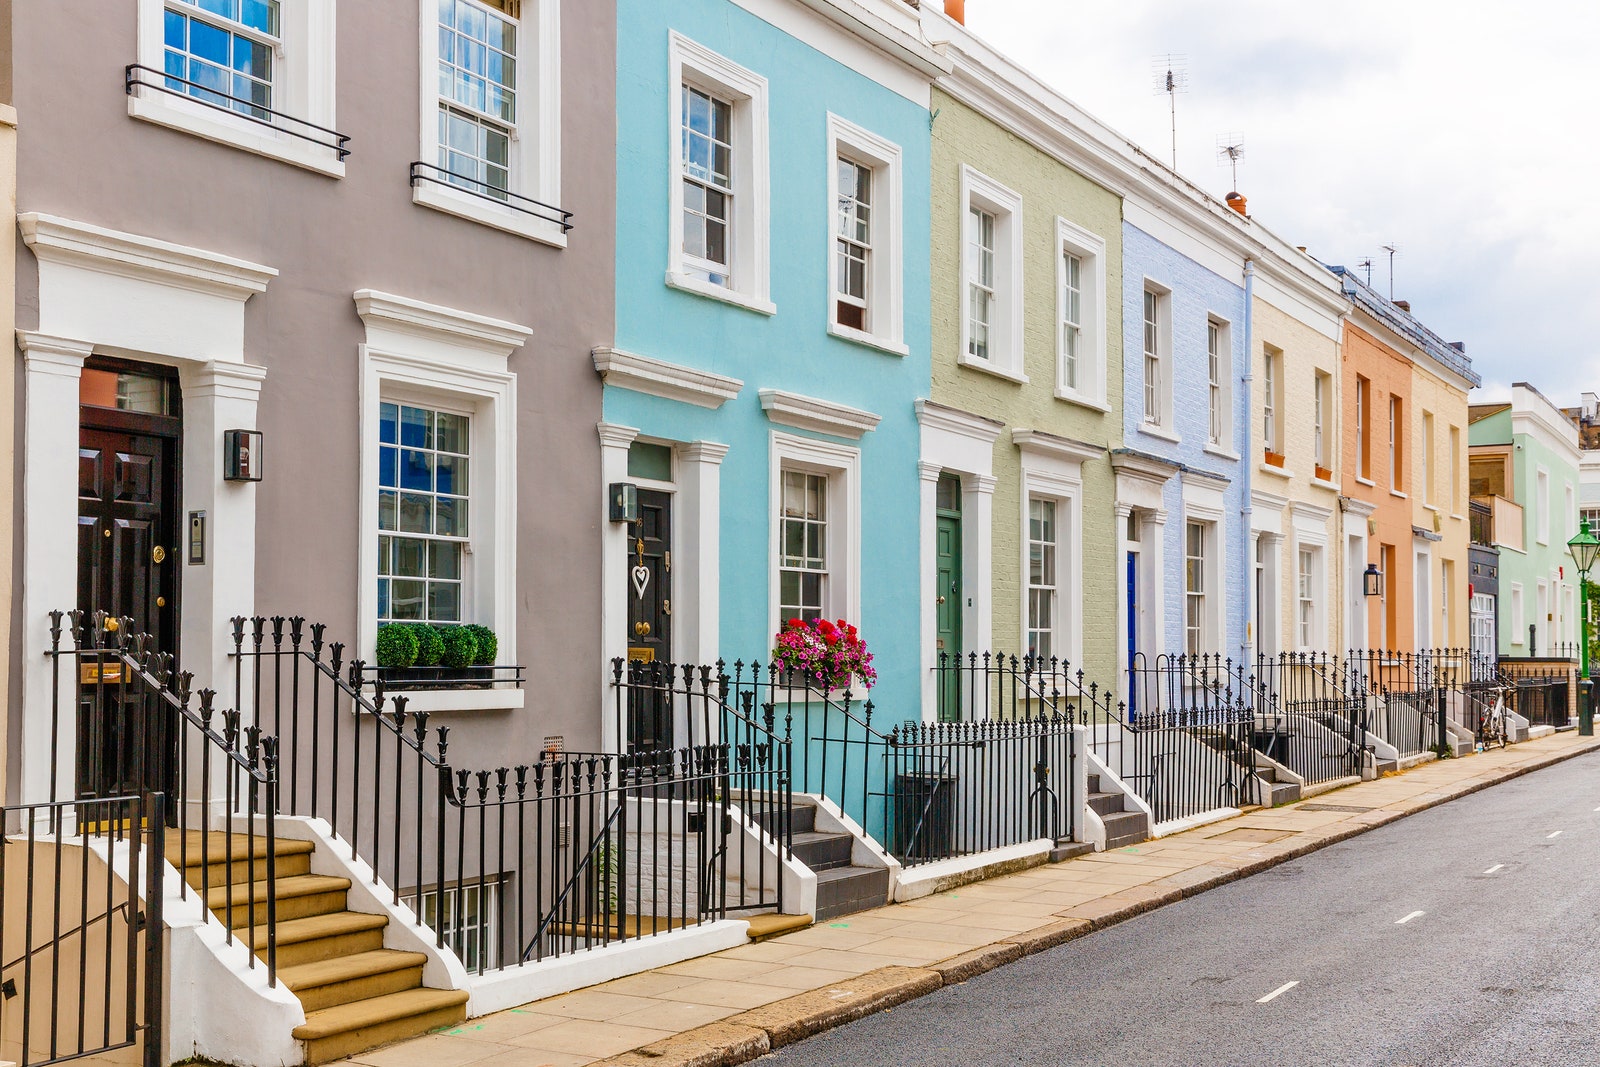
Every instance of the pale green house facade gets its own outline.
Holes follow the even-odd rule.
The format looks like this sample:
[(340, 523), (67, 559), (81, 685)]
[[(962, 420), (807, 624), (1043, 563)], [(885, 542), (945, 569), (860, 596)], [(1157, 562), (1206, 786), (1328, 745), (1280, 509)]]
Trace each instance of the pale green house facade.
[(934, 91), (932, 143), (932, 381), (930, 398), (921, 404), (922, 477), (936, 504), (923, 540), (932, 544), (932, 656), (939, 651), (1029, 653), (1066, 659), (1100, 684), (1116, 684), (1116, 543), (1112, 454), (1122, 437), (1121, 198), (1082, 172), (1092, 168), (1092, 152), (1084, 147), (1077, 108), (947, 20), (925, 11), (924, 26), (956, 68)]
[(1578, 639), (1577, 576), (1566, 542), (1577, 533), (1580, 453), (1577, 427), (1531, 384), (1515, 383), (1511, 403), (1473, 404), (1469, 415), (1470, 491), (1473, 498), (1492, 507), (1494, 544), (1499, 548), (1499, 596), (1497, 625), (1500, 655), (1512, 657), (1574, 653)]

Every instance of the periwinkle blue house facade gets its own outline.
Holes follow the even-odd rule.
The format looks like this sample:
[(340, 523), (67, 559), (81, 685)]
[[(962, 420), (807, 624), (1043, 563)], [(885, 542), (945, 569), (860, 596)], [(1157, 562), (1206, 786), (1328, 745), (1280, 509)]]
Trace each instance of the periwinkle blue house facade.
[(1250, 417), (1248, 255), (1234, 237), (1241, 222), (1228, 209), (1173, 188), (1157, 207), (1129, 197), (1123, 229), (1125, 447), (1111, 455), (1117, 479), (1119, 549), (1119, 660), (1125, 665), (1150, 664), (1160, 654), (1242, 656), (1246, 650), (1249, 590), (1245, 556), (1251, 476), (1247, 464)]
[[(845, 618), (858, 624), (876, 657), (878, 706), (916, 715), (919, 654), (919, 434), (913, 402), (928, 392), (930, 375), (929, 86), (947, 67), (921, 36), (914, 10), (894, 0), (851, 5), (855, 13), (795, 0), (618, 0), (618, 64), (616, 320), (614, 343), (593, 353), (604, 384), (600, 438), (604, 482), (637, 489), (639, 521), (615, 521), (608, 498), (600, 523), (604, 545), (602, 644), (605, 657), (703, 664), (767, 658), (776, 629), (789, 616)], [(618, 736), (631, 728), (613, 720), (606, 725), (608, 746), (686, 739)]]

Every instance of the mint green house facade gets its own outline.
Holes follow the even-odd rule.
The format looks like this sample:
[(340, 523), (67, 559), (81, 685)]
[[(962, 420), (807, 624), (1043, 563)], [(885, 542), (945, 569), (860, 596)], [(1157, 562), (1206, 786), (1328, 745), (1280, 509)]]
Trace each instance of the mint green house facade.
[(1577, 426), (1531, 385), (1516, 383), (1510, 403), (1472, 405), (1469, 421), (1470, 489), (1473, 500), (1489, 504), (1494, 518), (1493, 542), (1499, 547), (1498, 649), (1501, 655), (1523, 657), (1575, 653), (1578, 636), (1577, 575), (1566, 542), (1577, 533), (1580, 452)]
[(1121, 199), (1086, 174), (1091, 154), (1079, 138), (1077, 108), (946, 19), (924, 9), (924, 27), (953, 63), (954, 73), (935, 87), (932, 104), (932, 387), (920, 406), (924, 495), (924, 577), (934, 591), (924, 619), (930, 661), (940, 652), (1034, 654), (1067, 660), (1101, 683), (1116, 678), (1114, 480), (1109, 453), (1122, 439)]

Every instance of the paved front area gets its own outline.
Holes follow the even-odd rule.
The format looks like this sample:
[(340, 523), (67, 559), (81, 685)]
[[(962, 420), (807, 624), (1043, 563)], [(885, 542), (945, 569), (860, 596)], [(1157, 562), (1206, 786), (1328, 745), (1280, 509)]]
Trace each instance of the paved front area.
[(739, 1062), (782, 1043), (927, 992), (1138, 913), (1253, 872), (1466, 793), (1600, 747), (1600, 739), (1568, 732), (1497, 751), (1421, 765), (1402, 774), (1351, 786), (1277, 809), (1256, 811), (1165, 838), (997, 878), (915, 902), (893, 905), (506, 1011), (344, 1061), (350, 1067), (578, 1067), (606, 1059), (624, 1063)]

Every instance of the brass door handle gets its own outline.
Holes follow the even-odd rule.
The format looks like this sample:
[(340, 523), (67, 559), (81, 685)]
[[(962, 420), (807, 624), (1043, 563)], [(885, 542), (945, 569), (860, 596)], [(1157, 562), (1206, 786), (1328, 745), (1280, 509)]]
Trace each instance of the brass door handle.
[(652, 627), (648, 622), (642, 621), (634, 623), (634, 631), (637, 636), (642, 637), (647, 636), (651, 631)]
[(160, 564), (165, 561), (166, 553), (163, 545), (155, 545), (152, 550), (152, 561), (156, 564)]
[(936, 603), (940, 605), (944, 604), (946, 601), (946, 596), (941, 595), (936, 598)]

